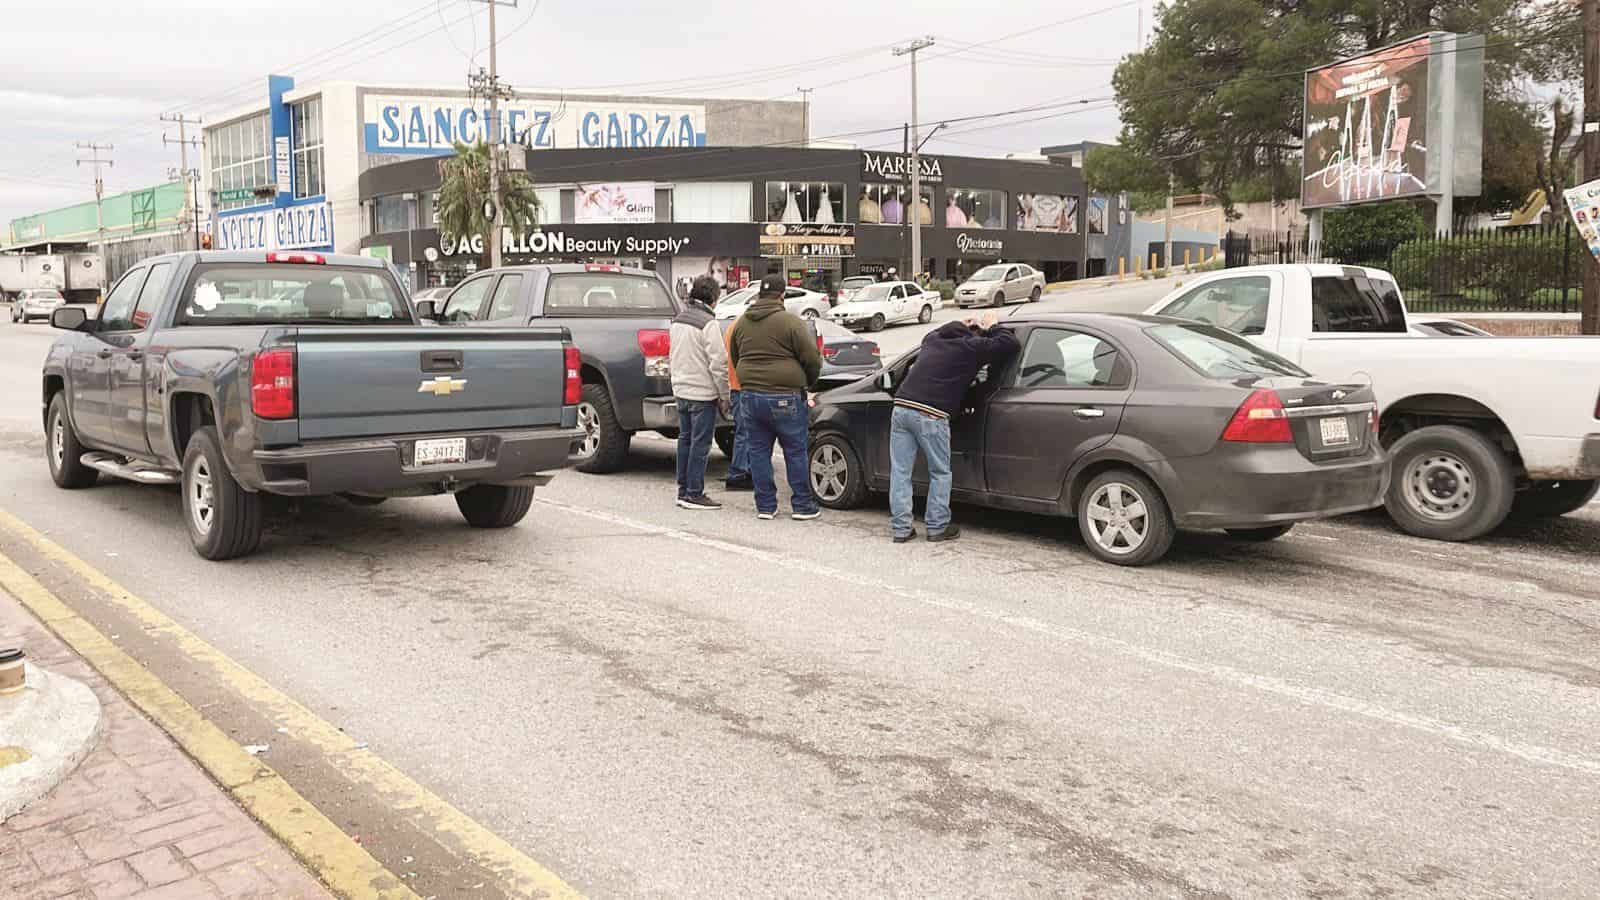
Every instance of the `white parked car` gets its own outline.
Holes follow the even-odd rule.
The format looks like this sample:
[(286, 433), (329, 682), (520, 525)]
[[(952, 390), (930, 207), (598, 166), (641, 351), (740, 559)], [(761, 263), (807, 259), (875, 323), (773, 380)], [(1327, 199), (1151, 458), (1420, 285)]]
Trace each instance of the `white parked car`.
[(52, 289), (27, 289), (19, 292), (11, 307), (12, 321), (25, 323), (35, 318), (49, 319), (54, 310), (65, 303), (63, 296), (59, 291)]
[(863, 288), (831, 310), (828, 317), (833, 321), (851, 328), (863, 327), (873, 331), (879, 331), (889, 324), (913, 321), (923, 323), (931, 321), (934, 310), (942, 304), (939, 293), (925, 291), (913, 281), (889, 281), (876, 283)]
[[(1600, 492), (1600, 339), (1575, 337), (1496, 337), (1492, 340), (1444, 340), (1413, 335), (1397, 284), (1389, 273), (1376, 269), (1330, 265), (1296, 264), (1243, 267), (1203, 275), (1155, 304), (1147, 312), (1214, 324), (1243, 335), (1329, 382), (1370, 382), (1379, 400), (1378, 436), (1391, 458), (1391, 482), (1385, 505), (1393, 521), (1410, 534), (1442, 540), (1471, 540), (1495, 529), (1512, 514), (1525, 517), (1556, 516), (1583, 508)], [(1276, 412), (1293, 417), (1293, 408)]]
[(1025, 264), (1016, 263), (1004, 264), (985, 265), (955, 289), (955, 299), (958, 306), (965, 307), (980, 305), (1001, 306), (1013, 301), (1038, 301), (1045, 287), (1045, 275)]
[(1460, 321), (1448, 318), (1408, 316), (1408, 332), (1414, 335), (1432, 337), (1494, 337), (1492, 333)]
[[(785, 293), (785, 308), (790, 312), (803, 318), (812, 319), (825, 315), (832, 307), (826, 295), (818, 292), (792, 287), (788, 287)], [(759, 284), (753, 284), (725, 295), (719, 300), (715, 308), (717, 318), (722, 319), (738, 318), (758, 298)]]

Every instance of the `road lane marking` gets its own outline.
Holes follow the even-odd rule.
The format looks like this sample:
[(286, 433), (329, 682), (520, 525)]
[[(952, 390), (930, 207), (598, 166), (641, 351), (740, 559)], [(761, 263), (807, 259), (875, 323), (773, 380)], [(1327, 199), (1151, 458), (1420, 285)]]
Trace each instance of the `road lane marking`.
[(1116, 638), (982, 606), (809, 560), (563, 502), (537, 497), (536, 502), (560, 510), (725, 553), (747, 557), (819, 577), (845, 582), (936, 608), (975, 616), (1061, 640), (1098, 647), (1149, 663), (1202, 676), (1284, 698), (1418, 731), (1479, 749), (1495, 751), (1535, 763), (1600, 775), (1600, 759), (1474, 730), (1431, 717), (1405, 712), (1353, 697), (1223, 665), (1200, 662)]
[[(282, 840), (310, 868), (342, 897), (414, 900), (418, 897), (257, 757), (252, 756), (150, 672), (9, 559), (0, 554), (0, 582), (184, 747), (238, 802)], [(8, 511), (0, 510), (0, 528), (70, 571), (189, 660), (318, 751), (330, 767), (355, 784), (368, 787), (382, 802), (478, 865), (494, 873), (508, 894), (557, 900), (580, 900), (581, 895), (562, 879), (335, 727)]]

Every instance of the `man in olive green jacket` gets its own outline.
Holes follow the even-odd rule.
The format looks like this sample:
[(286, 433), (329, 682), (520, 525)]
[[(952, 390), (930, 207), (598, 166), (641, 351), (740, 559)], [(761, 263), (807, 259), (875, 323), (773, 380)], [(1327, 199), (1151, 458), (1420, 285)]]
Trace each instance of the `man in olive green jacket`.
[(749, 460), (758, 517), (767, 520), (775, 518), (778, 502), (772, 459), (774, 441), (782, 447), (791, 491), (792, 519), (813, 520), (821, 514), (810, 488), (808, 469), (808, 436), (809, 414), (805, 392), (815, 384), (821, 369), (821, 355), (811, 329), (784, 307), (785, 281), (778, 273), (763, 277), (757, 301), (748, 308), (733, 331), (728, 348), (730, 365), (734, 367), (741, 387), (742, 414), (749, 431)]

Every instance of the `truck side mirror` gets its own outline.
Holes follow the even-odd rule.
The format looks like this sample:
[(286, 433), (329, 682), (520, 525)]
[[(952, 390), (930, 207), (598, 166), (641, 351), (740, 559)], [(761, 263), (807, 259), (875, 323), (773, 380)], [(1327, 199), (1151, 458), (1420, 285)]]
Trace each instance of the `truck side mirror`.
[(434, 301), (430, 300), (423, 300), (416, 303), (416, 313), (418, 318), (424, 320), (437, 320), (437, 310)]
[(71, 331), (83, 331), (88, 330), (85, 326), (88, 320), (87, 311), (81, 307), (75, 306), (62, 306), (52, 311), (50, 321), (53, 328)]

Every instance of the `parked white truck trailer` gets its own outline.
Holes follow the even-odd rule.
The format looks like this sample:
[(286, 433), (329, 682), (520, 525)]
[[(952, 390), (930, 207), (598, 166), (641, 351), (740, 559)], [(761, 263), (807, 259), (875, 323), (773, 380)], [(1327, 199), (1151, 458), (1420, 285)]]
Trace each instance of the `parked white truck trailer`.
[(104, 289), (104, 265), (99, 254), (91, 252), (69, 252), (65, 253), (23, 254), (0, 254), (0, 300), (11, 301), (23, 290), (58, 290), (70, 302), (93, 303)]

